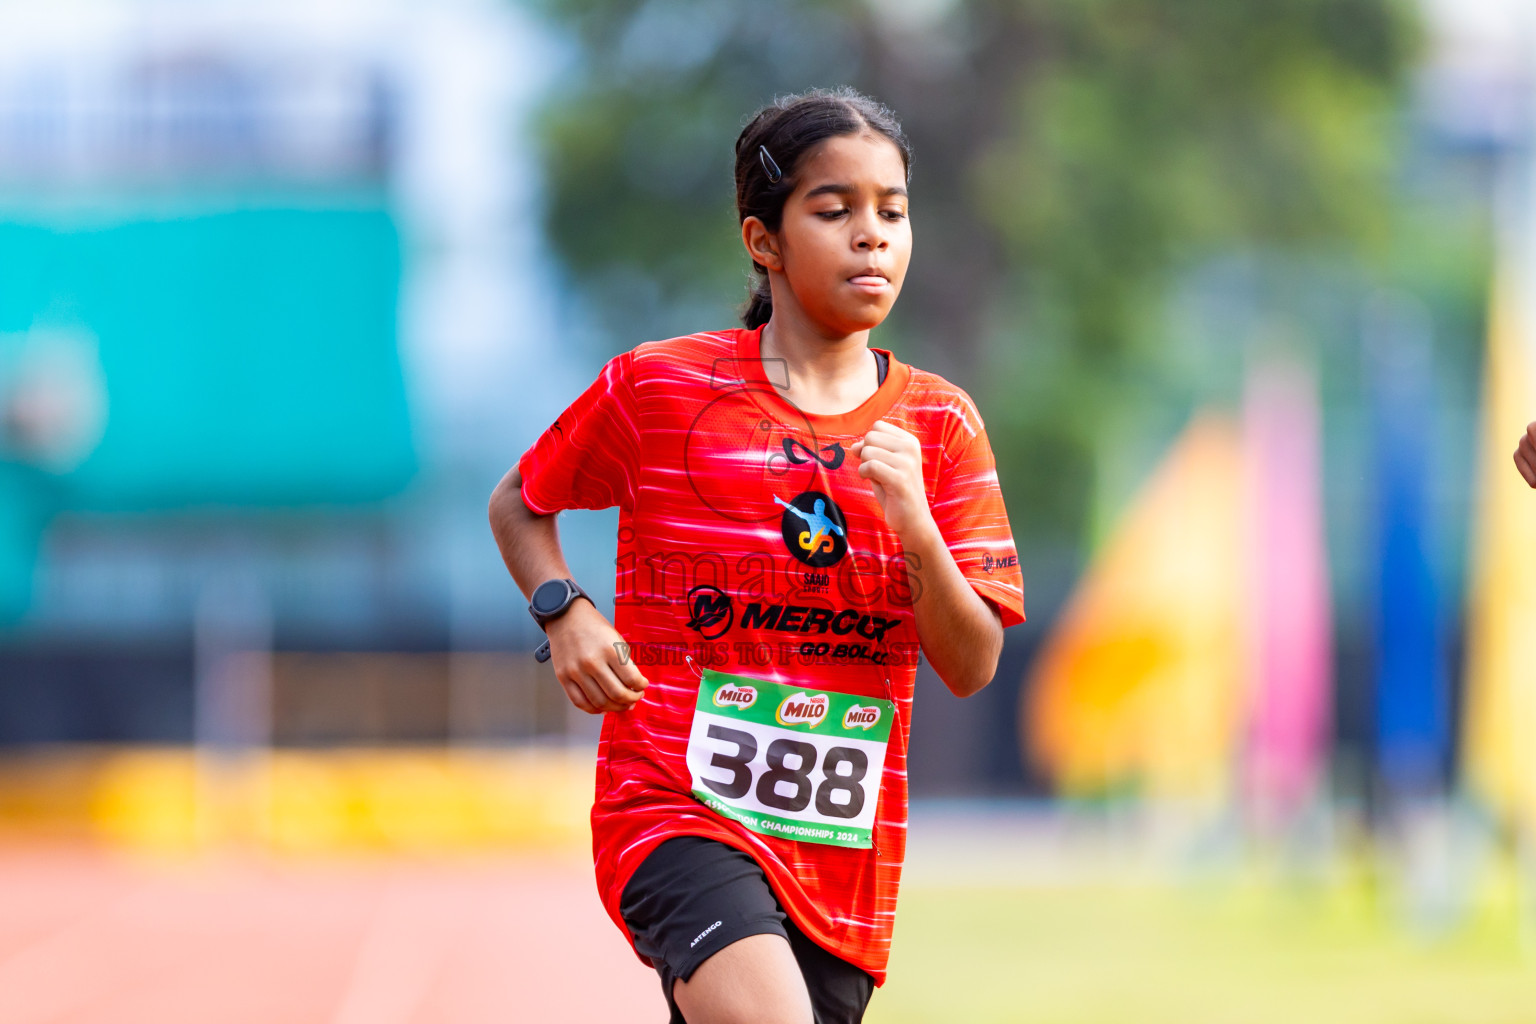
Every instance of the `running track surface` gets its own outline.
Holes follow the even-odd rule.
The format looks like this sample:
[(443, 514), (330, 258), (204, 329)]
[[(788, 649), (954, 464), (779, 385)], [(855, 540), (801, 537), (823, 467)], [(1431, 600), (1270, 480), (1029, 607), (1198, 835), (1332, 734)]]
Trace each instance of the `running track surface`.
[(174, 863), (134, 861), (106, 853), (67, 847), (0, 848), (0, 1022), (18, 1024), (462, 1024), (559, 1021), (571, 1024), (665, 1021), (666, 1011), (655, 974), (639, 962), (600, 907), (589, 865), (573, 857), (540, 859), (295, 861), (224, 857)]

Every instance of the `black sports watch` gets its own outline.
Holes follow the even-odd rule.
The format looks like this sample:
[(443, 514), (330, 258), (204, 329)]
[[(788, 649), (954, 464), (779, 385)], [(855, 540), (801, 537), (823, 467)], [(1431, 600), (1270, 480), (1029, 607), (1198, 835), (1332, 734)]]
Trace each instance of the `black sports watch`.
[[(530, 614), (543, 630), (547, 623), (565, 613), (575, 599), (584, 598), (595, 604), (582, 588), (570, 578), (546, 580), (533, 591), (528, 608)], [(547, 637), (535, 653), (537, 662), (549, 661), (551, 654)]]

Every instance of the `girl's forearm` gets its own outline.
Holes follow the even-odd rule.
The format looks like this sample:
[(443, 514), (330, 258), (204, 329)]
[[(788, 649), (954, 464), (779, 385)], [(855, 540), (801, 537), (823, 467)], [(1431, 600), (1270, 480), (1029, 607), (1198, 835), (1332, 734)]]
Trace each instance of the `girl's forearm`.
[[(581, 601), (547, 624), (551, 661), (557, 679), (574, 706), (587, 713), (624, 712), (640, 700), (648, 682), (636, 664), (621, 652), (624, 639), (592, 601)], [(514, 465), (494, 490), (489, 505), (490, 525), (507, 568), (526, 596), (547, 579), (570, 578), (571, 572), (561, 552), (555, 515), (537, 515), (522, 501), (520, 473)]]
[(946, 686), (959, 697), (970, 696), (988, 684), (995, 675), (1003, 640), (1003, 630), (999, 613), (976, 593), (959, 569), (936, 526), (930, 521), (912, 537), (903, 540), (914, 597), (913, 606), (921, 648)]
[(520, 473), (515, 464), (497, 485), (490, 499), (488, 512), (491, 528), (502, 557), (511, 575), (527, 598), (540, 583), (550, 579), (569, 578), (571, 573), (561, 550), (555, 515), (540, 515), (527, 508), (522, 499)]

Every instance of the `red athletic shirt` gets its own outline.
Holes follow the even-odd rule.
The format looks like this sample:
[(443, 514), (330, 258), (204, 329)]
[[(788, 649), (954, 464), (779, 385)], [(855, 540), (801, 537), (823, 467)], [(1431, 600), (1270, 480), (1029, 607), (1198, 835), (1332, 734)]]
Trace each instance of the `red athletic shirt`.
[[(921, 440), (928, 505), (958, 567), (979, 594), (998, 608), (1004, 627), (1024, 621), (1021, 573), (983, 422), (967, 393), (942, 378), (890, 358), (886, 378), (869, 400), (841, 415), (804, 414), (792, 402), (782, 361), (760, 359), (760, 330), (735, 329), (642, 344), (608, 362), (597, 378), (519, 459), (523, 500), (536, 513), (620, 506), (614, 623), (651, 685), (630, 711), (605, 714), (598, 751), (592, 825), (597, 883), (606, 908), (628, 939), (618, 908), (623, 888), (644, 857), (666, 838), (688, 834), (712, 837), (750, 853), (764, 869), (781, 904), (808, 937), (884, 982), (905, 845), (907, 814), (906, 752), (918, 649), (910, 588), (921, 585), (848, 448), (880, 418), (899, 425)], [(853, 849), (761, 834), (718, 814), (692, 795), (686, 753), (703, 667), (800, 688), (890, 700), (895, 706), (869, 848)]]

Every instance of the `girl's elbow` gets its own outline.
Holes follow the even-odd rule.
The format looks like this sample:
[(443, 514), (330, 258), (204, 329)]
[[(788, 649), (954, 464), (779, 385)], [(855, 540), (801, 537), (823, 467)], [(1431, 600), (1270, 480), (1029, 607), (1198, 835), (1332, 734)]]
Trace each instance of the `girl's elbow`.
[(979, 692), (992, 682), (998, 670), (1002, 645), (1001, 629), (999, 628), (993, 643), (988, 644), (988, 651), (979, 665), (965, 678), (960, 681), (960, 685), (951, 687), (952, 691), (962, 698), (971, 696)]
[(964, 699), (974, 695), (985, 687), (987, 681), (967, 681), (951, 682), (946, 679), (946, 686), (956, 698)]
[(976, 678), (972, 688), (966, 695), (967, 697), (975, 695), (988, 686), (995, 677), (995, 672)]
[(984, 668), (953, 679), (944, 679), (946, 685), (955, 696), (963, 699), (974, 695), (982, 690), (996, 677), (997, 660), (993, 659), (990, 668)]

